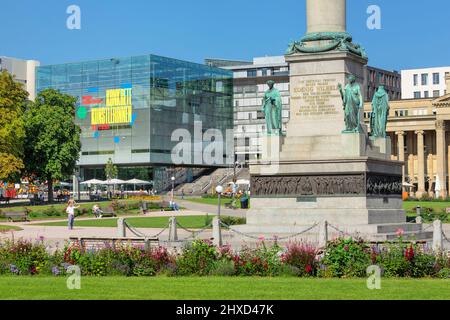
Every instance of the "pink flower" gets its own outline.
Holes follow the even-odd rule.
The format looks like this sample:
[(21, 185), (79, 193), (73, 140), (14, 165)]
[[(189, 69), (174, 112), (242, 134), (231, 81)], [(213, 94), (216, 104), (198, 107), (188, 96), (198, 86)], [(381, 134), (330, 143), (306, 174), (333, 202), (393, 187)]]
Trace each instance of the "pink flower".
[(396, 230), (396, 234), (399, 238), (400, 237), (404, 235), (404, 230), (401, 228), (400, 228)]
[(260, 241), (265, 241), (265, 237), (263, 236), (261, 236), (257, 239)]

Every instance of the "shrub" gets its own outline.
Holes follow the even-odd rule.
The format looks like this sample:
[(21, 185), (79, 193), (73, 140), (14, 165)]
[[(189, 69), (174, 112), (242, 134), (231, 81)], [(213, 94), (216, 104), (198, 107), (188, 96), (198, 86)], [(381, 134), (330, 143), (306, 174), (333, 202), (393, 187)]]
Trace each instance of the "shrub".
[(45, 268), (50, 258), (50, 257), (42, 241), (38, 241), (34, 243), (30, 241), (20, 239), (17, 241), (13, 241), (7, 240), (1, 243), (0, 244), (0, 266), (1, 272), (5, 272), (9, 271), (10, 273), (24, 275), (33, 275), (41, 273), (45, 273)]
[(211, 242), (202, 240), (196, 240), (191, 244), (187, 245), (183, 250), (183, 252), (176, 262), (177, 266), (177, 271), (176, 271), (178, 275), (199, 275), (201, 276), (208, 275), (214, 267), (215, 262), (218, 258), (218, 254), (216, 249)]
[(355, 240), (351, 238), (349, 239), (339, 239), (332, 241), (327, 244), (326, 251), (322, 261), (323, 266), (320, 272), (326, 272), (326, 276), (341, 277), (361, 277), (365, 276), (367, 267), (371, 264), (370, 254), (365, 242), (361, 240)]
[(286, 264), (297, 268), (298, 275), (305, 276), (309, 276), (316, 275), (318, 266), (318, 261), (317, 263), (316, 257), (318, 253), (316, 248), (311, 245), (303, 243), (292, 242), (287, 245), (286, 252), (282, 256), (282, 261)]
[(221, 221), (225, 224), (229, 226), (237, 225), (241, 225), (246, 224), (246, 218), (241, 217), (223, 216), (225, 217), (221, 217)]
[[(45, 209), (42, 213), (47, 216), (60, 216), (62, 215), (61, 211), (57, 210), (53, 205)], [(64, 211), (65, 213), (65, 210)]]
[(234, 258), (235, 271), (237, 275), (248, 276), (274, 276), (280, 274), (282, 268), (281, 255), (281, 248), (276, 243), (271, 247), (267, 247), (264, 241), (261, 241), (256, 248), (243, 248), (239, 255), (235, 255)]
[(231, 261), (226, 259), (223, 259), (216, 261), (213, 263), (213, 267), (210, 273), (210, 275), (215, 276), (231, 276), (235, 275), (235, 270), (233, 261)]

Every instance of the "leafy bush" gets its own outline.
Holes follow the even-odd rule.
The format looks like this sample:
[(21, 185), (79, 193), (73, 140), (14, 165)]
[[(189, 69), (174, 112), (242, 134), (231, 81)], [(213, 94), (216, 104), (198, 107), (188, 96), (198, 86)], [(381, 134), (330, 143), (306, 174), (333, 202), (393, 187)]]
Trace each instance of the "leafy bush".
[(22, 239), (14, 242), (9, 240), (0, 243), (0, 272), (8, 272), (19, 275), (33, 275), (41, 273), (46, 273), (46, 267), (51, 256), (48, 254), (45, 246), (42, 241), (33, 242), (24, 240)]
[(233, 261), (225, 259), (220, 259), (222, 260), (218, 260), (213, 263), (213, 267), (209, 274), (212, 276), (231, 276), (235, 275), (235, 270)]
[(214, 269), (215, 263), (218, 258), (218, 253), (216, 248), (211, 242), (203, 240), (196, 240), (191, 244), (187, 245), (183, 250), (182, 254), (177, 260), (177, 271), (176, 271), (178, 275), (198, 275), (202, 276), (207, 275)]
[(246, 218), (241, 217), (223, 216), (222, 218), (221, 216), (221, 221), (225, 224), (229, 226), (237, 225), (241, 225), (246, 224)]
[(445, 212), (445, 208), (439, 212), (435, 212), (433, 208), (430, 208), (424, 207), (422, 208), (421, 209), (421, 213), (422, 221), (426, 223), (431, 223), (436, 220), (440, 220), (446, 223), (449, 219), (449, 214)]
[[(53, 205), (45, 209), (42, 213), (47, 216), (61, 216), (62, 214), (62, 212), (54, 207)], [(65, 214), (65, 209), (64, 212)]]
[(244, 248), (239, 254), (233, 257), (236, 275), (247, 276), (275, 276), (281, 273), (282, 265), (281, 257), (282, 249), (276, 244), (270, 247), (267, 247), (264, 241), (261, 241), (256, 248)]
[(325, 255), (321, 262), (326, 267), (321, 270), (321, 272), (327, 271), (325, 276), (342, 277), (362, 277), (366, 275), (366, 269), (371, 263), (370, 253), (364, 241), (351, 239), (339, 239), (332, 241), (327, 244)]
[(318, 267), (318, 263), (316, 259), (318, 253), (317, 249), (313, 246), (308, 244), (302, 243), (292, 242), (287, 245), (287, 250), (282, 256), (282, 261), (286, 264), (295, 267), (299, 276), (307, 276), (316, 275)]

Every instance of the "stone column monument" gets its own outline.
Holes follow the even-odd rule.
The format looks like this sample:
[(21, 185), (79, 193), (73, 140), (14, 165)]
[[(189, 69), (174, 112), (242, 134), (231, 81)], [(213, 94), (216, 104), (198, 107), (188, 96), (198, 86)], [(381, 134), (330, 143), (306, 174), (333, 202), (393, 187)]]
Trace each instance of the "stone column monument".
[(369, 138), (367, 126), (363, 122), (364, 68), (368, 60), (364, 48), (353, 42), (352, 36), (346, 32), (346, 0), (306, 0), (307, 32), (300, 40), (290, 44), (285, 58), (290, 64), (291, 117), (287, 125), (286, 136), (281, 140), (280, 153), (250, 163), (252, 206), (247, 215), (247, 225), (239, 227), (240, 231), (265, 236), (294, 234), (316, 223), (328, 222), (348, 232), (359, 232), (368, 239), (386, 240), (397, 237), (395, 233), (399, 228), (405, 229), (405, 236), (413, 235), (417, 238), (430, 237), (429, 233), (421, 233), (422, 225), (406, 224), (406, 218), (402, 206), (402, 162), (391, 161), (391, 143), (389, 137), (382, 133)]

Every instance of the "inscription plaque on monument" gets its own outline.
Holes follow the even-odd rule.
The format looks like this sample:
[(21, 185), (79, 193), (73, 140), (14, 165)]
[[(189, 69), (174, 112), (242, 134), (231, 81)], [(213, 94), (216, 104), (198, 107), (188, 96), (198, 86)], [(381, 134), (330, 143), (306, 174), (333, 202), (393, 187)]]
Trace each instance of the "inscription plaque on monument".
[(296, 116), (303, 117), (317, 117), (335, 115), (339, 113), (336, 107), (335, 99), (340, 97), (337, 90), (338, 82), (336, 78), (326, 78), (324, 79), (317, 79), (301, 80), (296, 82), (291, 99), (294, 106), (296, 106), (295, 112)]

